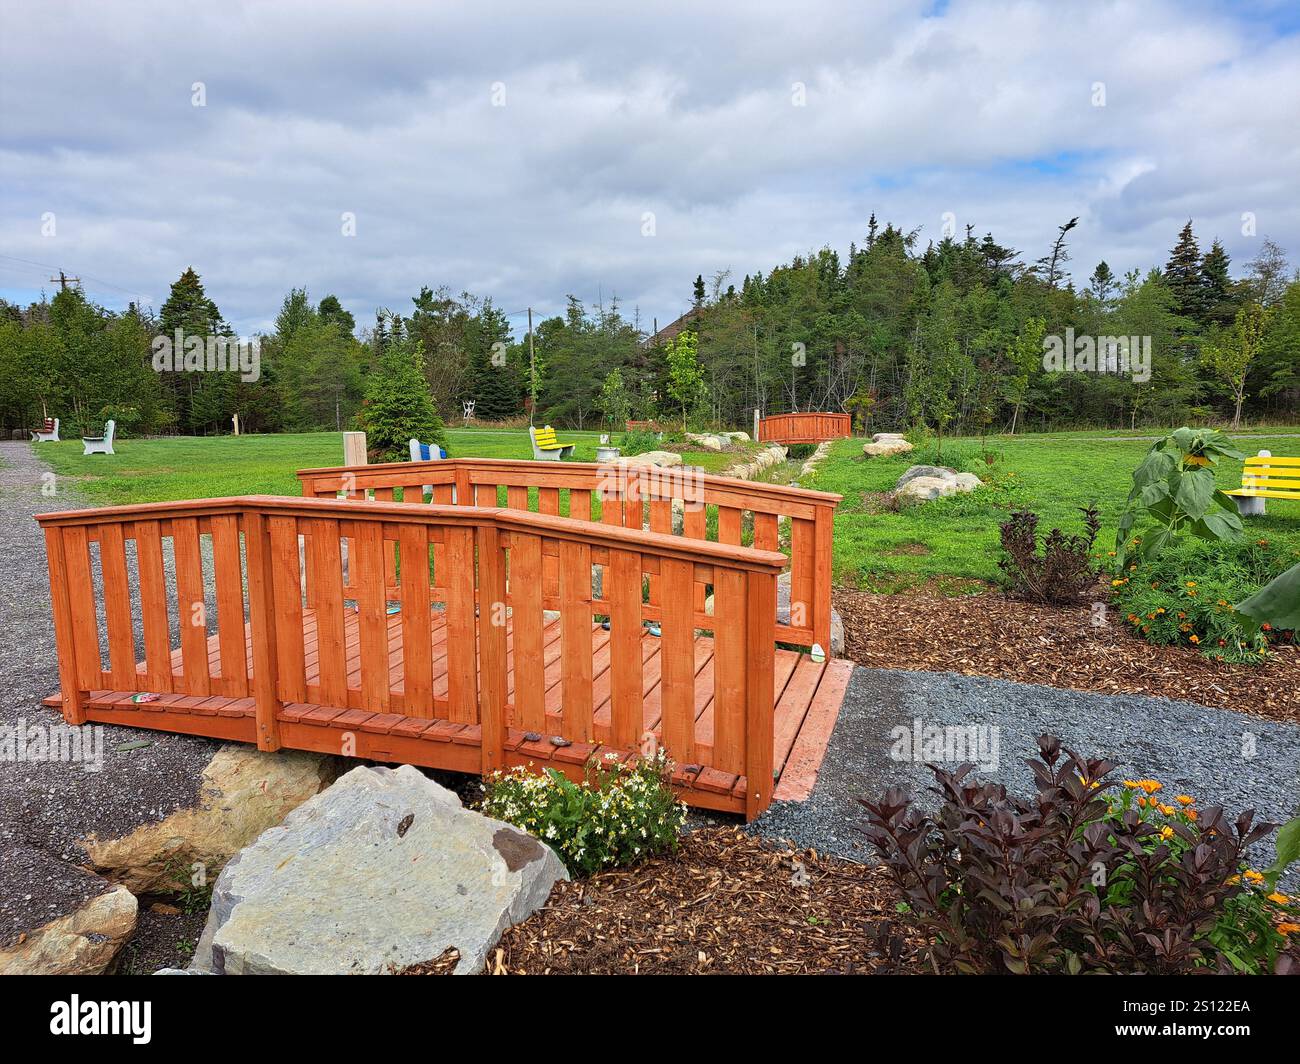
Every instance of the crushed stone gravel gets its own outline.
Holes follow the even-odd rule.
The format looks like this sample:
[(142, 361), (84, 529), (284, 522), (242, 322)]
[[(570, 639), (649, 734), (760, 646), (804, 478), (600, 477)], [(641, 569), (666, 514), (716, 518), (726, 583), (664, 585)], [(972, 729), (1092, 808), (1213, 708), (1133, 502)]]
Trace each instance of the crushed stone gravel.
[[(0, 760), (0, 946), (71, 911), (108, 887), (104, 880), (86, 871), (81, 839), (93, 833), (112, 838), (194, 803), (202, 771), (219, 745), (210, 740), (109, 726), (102, 728), (103, 770), (94, 772), (74, 762)], [(63, 724), (60, 714), (39, 704), (58, 687), (57, 668), (43, 537), (32, 514), (88, 507), (72, 483), (55, 478), (32, 444), (0, 441), (0, 676), (0, 727), (47, 728)], [(140, 740), (149, 745), (129, 750), (117, 748)], [(56, 491), (51, 496), (41, 490), (52, 482)]]
[[(978, 725), (997, 729), (997, 767), (978, 774), (1019, 794), (1033, 794), (1033, 777), (1024, 760), (1037, 754), (1036, 736), (1049, 732), (1082, 755), (1104, 757), (1116, 763), (1115, 778), (1155, 778), (1170, 792), (1191, 794), (1201, 807), (1220, 803), (1230, 814), (1253, 807), (1258, 818), (1280, 824), (1295, 814), (1300, 797), (1300, 727), (1179, 701), (1130, 695), (1109, 696), (958, 674), (858, 668), (854, 670), (838, 720), (810, 798), (802, 803), (778, 802), (748, 827), (753, 833), (861, 861), (874, 857), (860, 830), (864, 818), (857, 799), (880, 794), (887, 786), (907, 786), (923, 805), (932, 809), (938, 800), (928, 792), (934, 776), (923, 762), (892, 759), (896, 727)], [(1275, 859), (1271, 843), (1262, 842), (1251, 855), (1258, 867)], [(1288, 886), (1300, 879), (1293, 867)]]

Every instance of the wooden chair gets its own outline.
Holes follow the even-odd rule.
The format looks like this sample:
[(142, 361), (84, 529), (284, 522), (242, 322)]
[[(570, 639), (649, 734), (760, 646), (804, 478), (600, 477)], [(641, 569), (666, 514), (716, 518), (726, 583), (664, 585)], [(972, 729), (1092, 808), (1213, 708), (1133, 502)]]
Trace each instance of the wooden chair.
[(1300, 500), (1300, 457), (1274, 457), (1268, 450), (1261, 450), (1256, 457), (1247, 457), (1243, 466), (1242, 487), (1224, 492), (1236, 499), (1239, 512), (1244, 516), (1263, 516), (1266, 512), (1266, 499)]
[(548, 425), (539, 430), (530, 425), (529, 430), (530, 439), (535, 460), (546, 461), (560, 461), (573, 453), (575, 444), (562, 444), (557, 440), (555, 430)]
[(60, 418), (45, 418), (41, 429), (31, 429), (32, 442), (60, 442), (59, 432)]
[(99, 454), (115, 454), (113, 447), (115, 432), (115, 421), (110, 419), (106, 422), (104, 435), (100, 437), (83, 437), (83, 455)]

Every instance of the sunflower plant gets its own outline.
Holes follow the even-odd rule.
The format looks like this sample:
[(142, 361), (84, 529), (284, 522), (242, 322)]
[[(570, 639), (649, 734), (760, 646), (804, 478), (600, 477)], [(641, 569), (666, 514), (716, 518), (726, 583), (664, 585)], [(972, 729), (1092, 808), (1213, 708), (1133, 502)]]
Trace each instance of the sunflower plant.
[(1120, 518), (1115, 550), (1121, 565), (1135, 545), (1133, 533), (1140, 520), (1145, 523), (1137, 543), (1141, 556), (1150, 559), (1170, 544), (1188, 535), (1211, 541), (1238, 540), (1243, 528), (1234, 500), (1216, 487), (1214, 467), (1220, 458), (1244, 459), (1229, 437), (1216, 430), (1182, 428), (1152, 445), (1133, 475), (1133, 485)]

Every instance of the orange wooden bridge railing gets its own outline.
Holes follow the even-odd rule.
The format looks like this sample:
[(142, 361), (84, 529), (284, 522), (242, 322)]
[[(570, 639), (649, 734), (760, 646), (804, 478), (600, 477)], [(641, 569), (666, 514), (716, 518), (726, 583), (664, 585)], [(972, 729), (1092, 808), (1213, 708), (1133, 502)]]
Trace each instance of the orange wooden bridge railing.
[[(841, 495), (716, 476), (685, 468), (663, 469), (626, 464), (554, 463), (464, 458), (421, 463), (409, 462), (299, 470), (297, 474), (306, 497), (393, 500), (396, 491), (412, 503), (425, 501), (424, 487), (435, 504), (502, 506), (634, 529), (641, 529), (736, 546), (747, 540), (761, 550), (776, 551), (782, 546), (781, 523), (789, 521), (785, 539), (791, 579), (789, 623), (778, 622), (774, 610), (769, 612), (774, 640), (794, 645), (830, 647), (833, 519)], [(704, 610), (707, 587), (698, 583), (694, 589), (696, 611)], [(650, 603), (657, 607), (662, 599), (657, 580), (650, 583)], [(546, 585), (553, 590), (557, 580), (552, 564), (545, 571)]]
[(763, 442), (774, 442), (788, 445), (816, 443), (834, 439), (851, 437), (852, 433), (851, 415), (843, 413), (819, 412), (796, 413), (770, 415), (759, 420), (759, 440)]
[[(783, 554), (760, 549), (503, 508), (252, 496), (41, 514), (49, 565), (63, 715), (72, 725), (94, 720), (254, 742), (262, 749), (299, 748), (478, 773), (541, 760), (578, 779), (589, 755), (637, 752), (651, 732), (678, 765), (674, 781), (692, 804), (755, 815), (770, 803), (773, 777), (774, 649), (771, 620)], [(712, 617), (697, 608), (705, 584), (715, 589)], [(144, 660), (137, 661), (134, 614), (139, 609)], [(658, 604), (642, 601), (646, 580), (660, 588)], [(700, 643), (711, 639), (708, 669), (698, 667)], [(455, 482), (463, 501), (476, 489), (472, 478)], [(652, 640), (642, 626), (656, 621), (662, 634)], [(174, 582), (166, 574), (166, 557), (174, 559)], [(159, 696), (138, 704), (137, 691)]]

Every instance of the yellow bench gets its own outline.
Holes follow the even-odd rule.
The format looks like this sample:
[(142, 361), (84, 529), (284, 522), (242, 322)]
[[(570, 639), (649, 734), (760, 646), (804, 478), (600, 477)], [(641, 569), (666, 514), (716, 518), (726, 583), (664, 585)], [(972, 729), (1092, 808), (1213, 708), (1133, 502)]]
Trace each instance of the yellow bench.
[(1300, 500), (1300, 458), (1290, 457), (1273, 457), (1269, 451), (1262, 451), (1256, 456), (1247, 458), (1244, 463), (1241, 487), (1224, 493), (1238, 499), (1238, 509), (1245, 516), (1257, 516), (1265, 514), (1265, 500), (1271, 498), (1275, 499)]
[(535, 460), (559, 461), (573, 453), (575, 445), (562, 443), (557, 440), (555, 431), (550, 425), (539, 429), (529, 426), (529, 433)]

